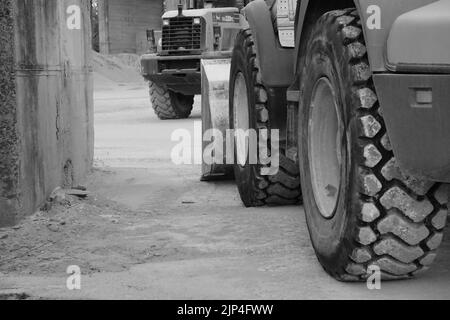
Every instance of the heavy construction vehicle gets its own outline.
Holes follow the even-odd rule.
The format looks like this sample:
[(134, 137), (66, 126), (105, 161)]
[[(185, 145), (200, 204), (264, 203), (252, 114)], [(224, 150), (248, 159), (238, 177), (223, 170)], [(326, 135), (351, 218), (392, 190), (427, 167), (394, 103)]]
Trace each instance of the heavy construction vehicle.
[(229, 86), (229, 121), (231, 129), (280, 130), (280, 161), (278, 174), (263, 176), (260, 169), (268, 164), (234, 164), (234, 172), (240, 195), (246, 206), (303, 202), (311, 241), (321, 265), (333, 277), (342, 281), (364, 281), (373, 265), (379, 268), (384, 280), (409, 278), (427, 269), (432, 263), (442, 239), (447, 217), (447, 184), (450, 180), (450, 90), (450, 39), (447, 34), (450, 27), (450, 0), (336, 0), (254, 0), (243, 9), (246, 25), (236, 37), (232, 56)]
[(163, 120), (170, 119), (180, 119), (189, 117), (193, 108), (194, 96), (201, 93), (201, 61), (215, 59), (230, 58), (234, 39), (241, 28), (241, 16), (238, 11), (245, 5), (243, 0), (187, 0), (179, 3), (178, 10), (167, 11), (162, 17), (162, 30), (160, 38), (153, 36), (149, 37), (157, 49), (157, 53), (142, 55), (141, 60), (141, 67), (144, 78), (149, 81), (151, 104), (158, 117)]

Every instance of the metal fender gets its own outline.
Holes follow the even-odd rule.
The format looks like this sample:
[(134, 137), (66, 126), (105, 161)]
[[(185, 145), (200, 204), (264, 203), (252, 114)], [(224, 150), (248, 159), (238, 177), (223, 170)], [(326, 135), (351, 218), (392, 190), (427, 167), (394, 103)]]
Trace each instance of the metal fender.
[[(296, 43), (300, 44), (307, 40), (302, 38), (306, 35), (301, 31), (309, 25), (305, 23), (311, 13), (319, 8), (327, 8), (322, 13), (332, 10), (347, 8), (352, 5), (356, 6), (360, 14), (368, 52), (369, 61), (373, 72), (383, 72), (388, 71), (386, 65), (387, 65), (385, 57), (387, 41), (393, 24), (400, 15), (431, 3), (436, 2), (436, 0), (359, 0), (349, 1), (344, 0), (340, 1), (332, 2), (328, 0), (299, 0), (298, 17), (296, 33)], [(379, 25), (375, 24), (373, 19), (379, 17)], [(298, 52), (296, 52), (294, 57), (298, 58)], [(296, 45), (297, 50), (302, 46)]]
[(387, 44), (386, 54), (388, 69), (394, 72), (413, 72), (436, 73), (450, 73), (450, 38), (448, 34), (450, 30), (450, 1), (445, 0), (441, 0), (408, 12), (398, 17), (392, 27)]
[(294, 76), (293, 54), (296, 50), (288, 48), (282, 48), (276, 36), (273, 26), (269, 9), (264, 0), (255, 0), (246, 6), (244, 10), (244, 14), (247, 20), (249, 26), (252, 31), (262, 76), (262, 82), (269, 87), (287, 87), (293, 82)]

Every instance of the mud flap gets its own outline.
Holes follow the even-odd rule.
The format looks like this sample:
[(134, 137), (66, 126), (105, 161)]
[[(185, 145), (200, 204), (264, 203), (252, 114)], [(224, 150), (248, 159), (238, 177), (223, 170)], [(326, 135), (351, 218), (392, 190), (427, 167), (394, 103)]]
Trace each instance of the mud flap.
[[(204, 140), (212, 134), (221, 133), (223, 139), (214, 139), (202, 142), (202, 181), (220, 180), (232, 178), (233, 169), (232, 165), (227, 165), (226, 156), (226, 131), (230, 128), (229, 121), (229, 80), (231, 63), (231, 59), (209, 59), (201, 61), (202, 93), (202, 128)], [(211, 147), (215, 150), (223, 150), (223, 154), (215, 153), (215, 160), (213, 163), (204, 155), (210, 153)]]

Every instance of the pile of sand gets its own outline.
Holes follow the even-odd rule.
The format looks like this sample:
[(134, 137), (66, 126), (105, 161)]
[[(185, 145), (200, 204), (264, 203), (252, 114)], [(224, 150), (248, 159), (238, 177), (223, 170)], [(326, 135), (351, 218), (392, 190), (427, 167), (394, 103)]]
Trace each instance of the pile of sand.
[(141, 56), (134, 54), (123, 53), (121, 54), (117, 54), (113, 56), (111, 56), (112, 58), (129, 67), (133, 68), (139, 73), (140, 73), (141, 67), (140, 60)]
[(139, 70), (140, 70), (139, 56), (134, 54), (104, 55), (94, 52), (93, 54), (94, 84), (96, 89), (104, 89), (122, 84), (137, 83), (142, 83), (144, 80), (140, 74)]

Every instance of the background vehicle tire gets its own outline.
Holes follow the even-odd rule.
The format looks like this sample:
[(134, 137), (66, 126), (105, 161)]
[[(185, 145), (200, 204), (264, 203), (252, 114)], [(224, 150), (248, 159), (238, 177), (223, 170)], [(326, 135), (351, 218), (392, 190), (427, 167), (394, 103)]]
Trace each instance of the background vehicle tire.
[(149, 83), (151, 103), (154, 110), (159, 119), (163, 120), (178, 119), (184, 119), (189, 117), (192, 111), (193, 107), (194, 100), (194, 96), (188, 96), (168, 90), (160, 86), (155, 83), (150, 81)]
[[(230, 87), (230, 119), (231, 129), (253, 129), (258, 132), (262, 129), (267, 129), (270, 137), (270, 124), (267, 94), (265, 87), (260, 81), (259, 66), (257, 65), (253, 39), (250, 30), (243, 30), (237, 36), (233, 53), (231, 66)], [(234, 168), (236, 181), (241, 198), (246, 207), (269, 205), (275, 205), (296, 204), (300, 202), (301, 198), (299, 174), (298, 166), (292, 161), (280, 154), (280, 162), (278, 174), (271, 176), (265, 176), (261, 175), (262, 164), (249, 164), (249, 160), (244, 166), (235, 163)], [(245, 115), (240, 117), (247, 117), (247, 121), (240, 121), (237, 117), (237, 112), (244, 112)], [(270, 149), (270, 140), (267, 147)]]
[(301, 159), (301, 177), (304, 203), (311, 239), (319, 261), (327, 272), (338, 280), (347, 281), (360, 281), (366, 279), (371, 265), (381, 268), (383, 280), (407, 278), (427, 269), (436, 257), (436, 250), (441, 243), (447, 216), (447, 194), (445, 185), (421, 180), (401, 172), (391, 148), (373, 82), (359, 16), (355, 9), (328, 12), (320, 18), (312, 32), (307, 48), (305, 65), (301, 78), (303, 96), (300, 102), (299, 143)]

